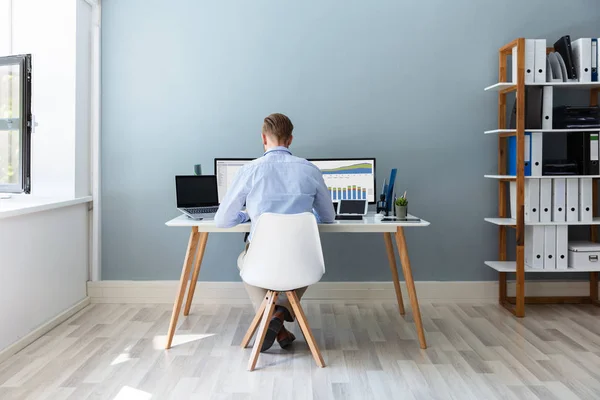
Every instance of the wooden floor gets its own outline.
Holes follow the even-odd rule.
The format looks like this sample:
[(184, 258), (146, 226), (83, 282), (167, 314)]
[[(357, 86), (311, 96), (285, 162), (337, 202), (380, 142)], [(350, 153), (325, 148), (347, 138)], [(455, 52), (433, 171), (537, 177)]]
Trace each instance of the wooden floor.
[[(600, 399), (600, 308), (592, 306), (528, 306), (526, 319), (517, 319), (497, 305), (440, 304), (422, 305), (423, 319), (429, 346), (428, 350), (420, 350), (411, 316), (401, 318), (394, 303), (343, 303), (325, 304), (309, 303), (304, 306), (327, 365), (324, 369), (317, 368), (303, 339), (298, 339), (292, 352), (280, 350), (277, 344), (267, 353), (261, 354), (256, 372), (245, 371), (250, 349), (240, 349), (239, 344), (252, 316), (251, 307), (243, 305), (195, 305), (189, 317), (182, 318), (172, 350), (163, 350), (171, 309), (168, 305), (92, 305), (0, 365), (0, 399), (111, 399), (124, 400), (169, 399), (475, 399)], [(292, 331), (302, 338), (295, 324)]]

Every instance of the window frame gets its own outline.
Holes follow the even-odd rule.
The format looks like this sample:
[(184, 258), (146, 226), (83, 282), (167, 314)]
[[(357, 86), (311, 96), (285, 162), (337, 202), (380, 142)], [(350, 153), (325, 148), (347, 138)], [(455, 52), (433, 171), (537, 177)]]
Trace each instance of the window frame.
[[(29, 194), (31, 190), (31, 181), (30, 177), (31, 167), (31, 136), (33, 125), (33, 120), (31, 107), (32, 75), (32, 71), (31, 54), (15, 55), (0, 57), (0, 66), (13, 65), (19, 65), (20, 73), (20, 110), (18, 122), (20, 130), (19, 140), (20, 152), (20, 161), (19, 165), (20, 175), (20, 182), (12, 184), (0, 184), (0, 193), (22, 193)], [(7, 123), (7, 119), (0, 118), (0, 130), (9, 130), (4, 128)]]

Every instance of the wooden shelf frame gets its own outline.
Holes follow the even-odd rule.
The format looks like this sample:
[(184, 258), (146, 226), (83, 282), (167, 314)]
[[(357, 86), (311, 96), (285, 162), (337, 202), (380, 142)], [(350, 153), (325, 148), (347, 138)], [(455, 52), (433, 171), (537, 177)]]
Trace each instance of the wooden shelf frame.
[[(549, 297), (525, 297), (525, 265), (524, 261), (525, 251), (524, 245), (525, 225), (524, 221), (525, 178), (524, 174), (525, 118), (525, 38), (518, 38), (500, 48), (499, 55), (498, 84), (485, 90), (498, 90), (498, 176), (507, 176), (508, 137), (517, 136), (517, 175), (511, 179), (498, 179), (498, 218), (508, 218), (509, 181), (516, 181), (516, 225), (498, 225), (499, 237), (498, 248), (500, 261), (507, 261), (507, 245), (508, 227), (516, 230), (516, 291), (514, 297), (507, 297), (507, 272), (499, 272), (499, 303), (517, 317), (525, 317), (525, 304), (580, 304), (584, 303), (600, 305), (598, 301), (598, 271), (590, 272), (590, 296), (574, 297), (555, 296)], [(506, 100), (508, 92), (515, 92), (517, 121), (516, 128), (513, 132), (508, 131), (506, 117), (507, 107)], [(517, 84), (507, 82), (507, 73), (508, 57), (512, 55), (513, 47), (517, 48)], [(590, 84), (590, 106), (598, 105), (598, 95), (600, 91), (600, 86)], [(598, 190), (597, 185), (593, 185), (593, 217), (598, 216)], [(590, 239), (594, 242), (598, 242), (598, 231), (597, 226), (590, 226)], [(565, 85), (565, 87), (577, 87), (577, 85)], [(555, 50), (548, 48), (547, 53)]]

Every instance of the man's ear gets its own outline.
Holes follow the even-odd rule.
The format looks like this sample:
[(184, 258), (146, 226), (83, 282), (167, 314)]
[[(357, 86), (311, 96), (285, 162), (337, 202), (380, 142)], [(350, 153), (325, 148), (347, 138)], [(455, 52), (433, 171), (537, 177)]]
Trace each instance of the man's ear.
[(288, 140), (287, 145), (287, 147), (290, 147), (292, 143), (293, 139), (293, 135), (291, 135)]
[(264, 146), (268, 145), (267, 144), (267, 138), (265, 134), (263, 133), (261, 133), (262, 141)]

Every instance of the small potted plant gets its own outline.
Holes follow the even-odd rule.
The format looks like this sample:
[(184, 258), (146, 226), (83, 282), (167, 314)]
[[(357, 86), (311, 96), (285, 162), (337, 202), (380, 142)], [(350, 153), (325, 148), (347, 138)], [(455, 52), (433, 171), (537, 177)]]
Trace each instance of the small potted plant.
[(406, 198), (406, 191), (403, 196), (399, 198), (396, 199), (395, 203), (395, 207), (396, 217), (399, 218), (403, 219), (407, 218), (407, 208), (408, 202)]

